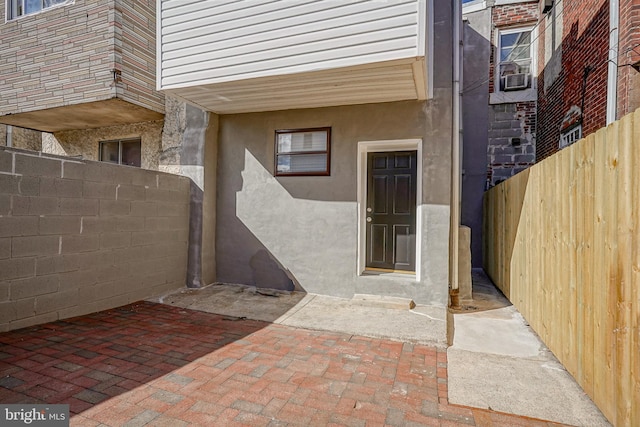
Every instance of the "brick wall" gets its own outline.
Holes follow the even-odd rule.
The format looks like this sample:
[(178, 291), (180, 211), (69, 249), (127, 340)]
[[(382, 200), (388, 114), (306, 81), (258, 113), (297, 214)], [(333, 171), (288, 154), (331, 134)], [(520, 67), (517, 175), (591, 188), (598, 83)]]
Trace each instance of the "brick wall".
[[(489, 122), (487, 156), (487, 187), (490, 187), (510, 177), (534, 164), (536, 153), (535, 149), (536, 139), (536, 102), (532, 100), (518, 102), (514, 101), (509, 102), (509, 95), (518, 96), (519, 92), (509, 92), (500, 103), (489, 104)], [(492, 30), (490, 38), (494, 44), (491, 55), (489, 74), (490, 78), (489, 89), (491, 93), (497, 91), (494, 82), (497, 67), (497, 50), (495, 44), (498, 30), (534, 26), (538, 19), (539, 5), (537, 1), (506, 5), (500, 5), (492, 8)]]
[[(155, 35), (152, 29), (155, 25), (155, 2), (144, 0), (128, 1), (126, 7), (120, 7), (120, 0), (77, 0), (71, 4), (46, 10), (36, 14), (5, 22), (5, 8), (0, 6), (0, 45), (3, 51), (0, 60), (0, 115), (17, 113), (120, 97), (155, 111), (163, 112), (163, 95), (155, 92), (155, 81), (148, 73), (155, 75)], [(122, 82), (114, 85), (113, 68), (122, 70)]]
[(156, 295), (184, 286), (186, 278), (190, 180), (183, 177), (135, 168), (43, 155), (39, 153), (0, 147), (0, 332), (111, 308)]
[(618, 119), (640, 107), (640, 73), (627, 65), (637, 63), (640, 59), (640, 0), (620, 0), (619, 43), (618, 70), (619, 74), (618, 79)]
[[(563, 119), (573, 105), (582, 109), (583, 133), (584, 137), (606, 125), (607, 66), (609, 43), (609, 2), (604, 0), (563, 0), (557, 19), (562, 19), (562, 39), (559, 49), (552, 53), (551, 58), (559, 55), (561, 64), (560, 71), (554, 74), (554, 80), (538, 86), (538, 105), (537, 162), (559, 151), (559, 143)], [(545, 58), (545, 37), (548, 35), (542, 32), (539, 40), (540, 58)], [(544, 81), (546, 72), (544, 60), (539, 62), (542, 68), (539, 73), (539, 81)], [(552, 22), (548, 22), (543, 18), (544, 25), (557, 25)], [(585, 70), (589, 66), (590, 70), (585, 81)]]

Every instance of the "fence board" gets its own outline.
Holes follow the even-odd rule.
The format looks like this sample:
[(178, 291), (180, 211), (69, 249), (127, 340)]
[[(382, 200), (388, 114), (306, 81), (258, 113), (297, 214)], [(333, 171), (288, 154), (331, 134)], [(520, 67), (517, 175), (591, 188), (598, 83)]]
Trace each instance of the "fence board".
[(484, 219), (485, 270), (497, 285), (516, 306), (544, 341), (613, 424), (621, 426), (640, 425), (640, 292), (640, 145), (640, 110), (617, 122), (493, 188), (485, 194)]

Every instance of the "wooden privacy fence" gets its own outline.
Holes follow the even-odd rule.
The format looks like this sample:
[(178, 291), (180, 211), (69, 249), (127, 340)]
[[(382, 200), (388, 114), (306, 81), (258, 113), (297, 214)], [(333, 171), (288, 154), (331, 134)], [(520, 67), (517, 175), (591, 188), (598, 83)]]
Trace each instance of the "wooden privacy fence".
[(617, 426), (640, 426), (640, 109), (634, 113), (567, 148), (488, 191), (484, 200), (484, 264), (485, 270), (611, 422)]

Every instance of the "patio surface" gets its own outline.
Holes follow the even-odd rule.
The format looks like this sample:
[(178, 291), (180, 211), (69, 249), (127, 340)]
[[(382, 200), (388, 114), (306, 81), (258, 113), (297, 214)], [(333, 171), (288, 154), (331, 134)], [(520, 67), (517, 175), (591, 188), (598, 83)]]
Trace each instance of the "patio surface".
[(84, 426), (180, 426), (189, 425), (218, 426), (340, 425), (441, 426), (551, 426), (560, 424), (449, 404), (447, 396), (447, 354), (444, 348), (334, 332), (322, 332), (147, 302), (142, 302), (112, 310), (0, 334), (0, 403), (68, 403), (72, 414), (71, 425)]

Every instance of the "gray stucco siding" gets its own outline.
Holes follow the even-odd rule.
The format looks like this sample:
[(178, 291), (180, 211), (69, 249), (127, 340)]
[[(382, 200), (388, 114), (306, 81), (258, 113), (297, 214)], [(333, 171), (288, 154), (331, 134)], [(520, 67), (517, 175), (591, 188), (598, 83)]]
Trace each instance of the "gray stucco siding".
[[(450, 157), (450, 139), (446, 130), (430, 127), (428, 123), (439, 123), (443, 127), (447, 126), (430, 102), (408, 101), (404, 102), (220, 116), (218, 174), (216, 260), (218, 281), (309, 292), (350, 298), (356, 293), (402, 296), (433, 305), (446, 305), (448, 284), (448, 256)], [(421, 210), (423, 227), (420, 281), (411, 276), (401, 277), (362, 276), (358, 274), (358, 143), (362, 141), (401, 140), (422, 139), (423, 191)], [(331, 126), (331, 175), (312, 177), (274, 177), (274, 130)]]

